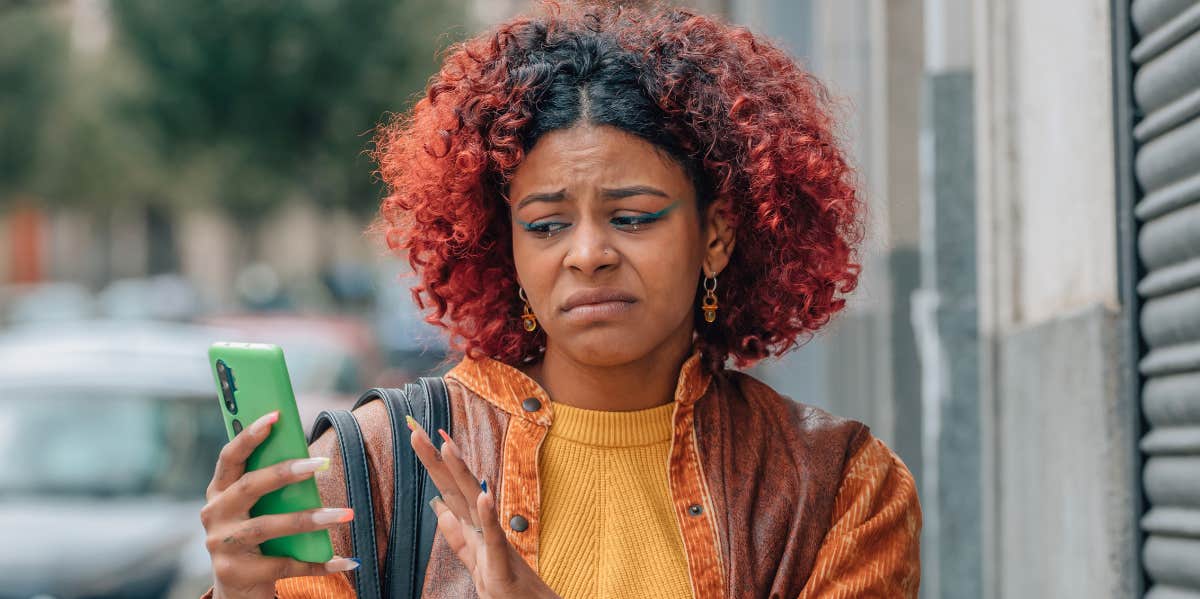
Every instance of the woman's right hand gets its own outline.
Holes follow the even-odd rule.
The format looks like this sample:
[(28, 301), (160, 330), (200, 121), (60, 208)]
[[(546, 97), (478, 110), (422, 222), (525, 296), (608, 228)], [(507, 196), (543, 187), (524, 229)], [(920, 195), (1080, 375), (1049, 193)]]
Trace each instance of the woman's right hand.
[(329, 458), (316, 458), (292, 460), (247, 473), (245, 463), (250, 454), (267, 436), (278, 416), (278, 411), (263, 416), (236, 436), (220, 452), (213, 478), (206, 492), (207, 503), (200, 511), (200, 517), (206, 531), (206, 545), (211, 557), (214, 576), (213, 599), (271, 599), (274, 595), (274, 584), (277, 579), (299, 576), (316, 576), (353, 569), (360, 565), (357, 559), (336, 556), (328, 562), (312, 563), (281, 557), (263, 556), (258, 544), (273, 538), (328, 528), (352, 520), (352, 510), (343, 508), (324, 508), (250, 518), (249, 509), (266, 493), (313, 476), (316, 471), (328, 469)]

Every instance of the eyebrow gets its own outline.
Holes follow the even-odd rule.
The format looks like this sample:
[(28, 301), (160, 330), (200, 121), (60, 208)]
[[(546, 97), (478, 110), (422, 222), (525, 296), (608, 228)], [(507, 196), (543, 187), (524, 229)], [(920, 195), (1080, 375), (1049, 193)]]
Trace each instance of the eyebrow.
[[(618, 199), (640, 195), (652, 195), (670, 199), (667, 193), (654, 187), (646, 185), (636, 185), (627, 187), (611, 188), (602, 188), (601, 195), (606, 199)], [(528, 194), (519, 201), (516, 207), (519, 209), (531, 203), (538, 202), (560, 202), (566, 199), (565, 189), (552, 192), (537, 192)]]

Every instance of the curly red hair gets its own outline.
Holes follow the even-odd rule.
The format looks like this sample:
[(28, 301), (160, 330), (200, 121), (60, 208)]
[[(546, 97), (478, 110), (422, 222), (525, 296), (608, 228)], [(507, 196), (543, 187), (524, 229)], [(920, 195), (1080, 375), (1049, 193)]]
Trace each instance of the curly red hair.
[(721, 307), (716, 325), (697, 321), (698, 342), (709, 364), (717, 366), (731, 357), (739, 367), (788, 351), (827, 323), (845, 304), (844, 296), (856, 287), (860, 270), (856, 249), (862, 238), (862, 207), (851, 167), (835, 139), (833, 110), (825, 87), (780, 49), (747, 30), (679, 8), (653, 12), (601, 8), (561, 10), (554, 5), (545, 16), (516, 18), (448, 49), (443, 66), (413, 109), (379, 126), (372, 153), (388, 191), (373, 227), (384, 232), (388, 248), (407, 256), (419, 282), (411, 291), (420, 308), (431, 309), (425, 320), (449, 330), (453, 346), (473, 356), (484, 355), (515, 364), (538, 359), (546, 341), (542, 333), (529, 335), (521, 327), (505, 185), (528, 149), (528, 131), (543, 78), (529, 72), (527, 63), (546, 48), (571, 36), (608, 36), (627, 52), (645, 95), (661, 109), (663, 130), (703, 170), (701, 179), (712, 187), (697, 194), (717, 199), (735, 227), (736, 248), (720, 279)]

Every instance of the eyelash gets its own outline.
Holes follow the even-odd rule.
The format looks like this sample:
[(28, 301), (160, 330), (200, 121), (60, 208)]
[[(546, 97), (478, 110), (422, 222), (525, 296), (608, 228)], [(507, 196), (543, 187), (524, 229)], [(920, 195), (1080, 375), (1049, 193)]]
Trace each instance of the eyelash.
[[(642, 226), (648, 225), (662, 219), (664, 215), (641, 215), (639, 216), (626, 216), (614, 217), (609, 221), (622, 230), (633, 232), (641, 230)], [(548, 222), (526, 223), (520, 223), (524, 230), (535, 234), (542, 238), (548, 238), (570, 226), (568, 223), (549, 221)]]

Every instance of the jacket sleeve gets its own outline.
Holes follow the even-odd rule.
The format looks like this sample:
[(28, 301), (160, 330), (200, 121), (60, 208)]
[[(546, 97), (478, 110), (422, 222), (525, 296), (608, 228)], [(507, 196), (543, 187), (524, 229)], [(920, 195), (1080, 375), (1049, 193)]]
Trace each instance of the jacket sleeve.
[[(380, 401), (373, 401), (354, 411), (361, 428), (371, 475), (372, 507), (375, 515), (378, 562), (381, 573), (386, 553), (392, 512), (393, 486), (392, 478), (394, 474), (390, 420), (385, 407)], [(330, 469), (315, 475), (323, 507), (349, 507), (345, 486), (345, 471), (335, 430), (331, 427), (309, 446), (310, 457), (330, 457)], [(276, 581), (275, 593), (276, 599), (354, 599), (356, 595), (349, 573), (329, 573), (328, 575), (285, 578)], [(336, 525), (329, 529), (335, 556), (354, 557), (349, 523)], [(212, 599), (212, 588), (202, 594), (201, 599)]]
[(872, 436), (848, 463), (835, 503), (832, 526), (818, 552), (810, 578), (800, 595), (800, 599), (898, 598), (915, 599), (918, 595), (920, 572), (919, 546), (922, 517), (916, 488), (911, 473), (897, 455), (880, 440)]

